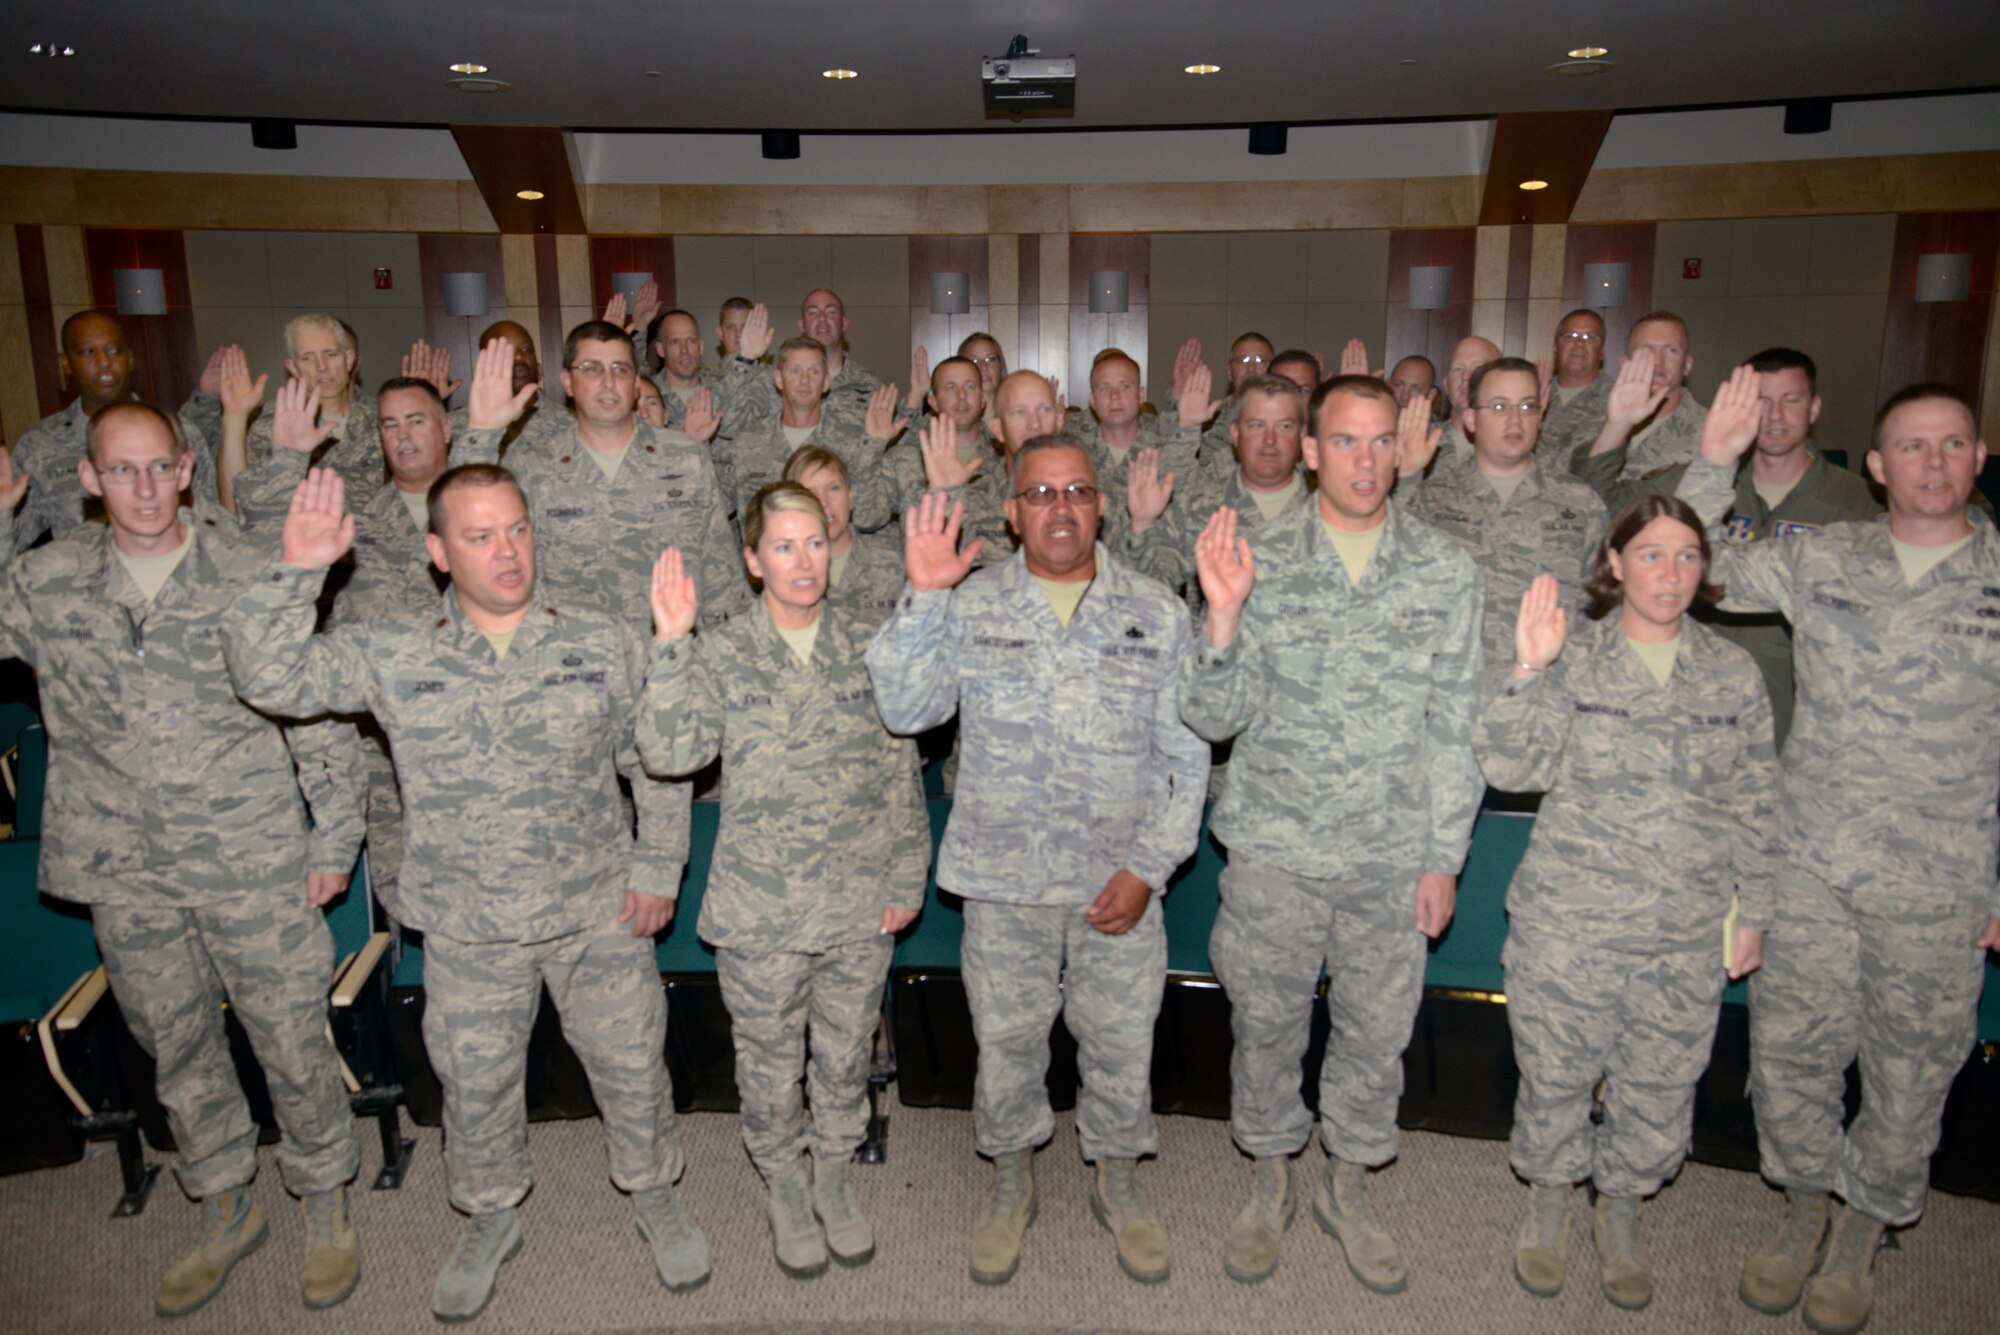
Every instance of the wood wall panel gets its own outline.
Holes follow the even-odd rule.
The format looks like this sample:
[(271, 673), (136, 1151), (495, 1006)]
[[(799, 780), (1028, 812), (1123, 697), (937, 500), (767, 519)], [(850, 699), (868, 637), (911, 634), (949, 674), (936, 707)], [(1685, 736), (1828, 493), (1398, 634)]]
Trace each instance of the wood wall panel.
[(1503, 353), (1510, 356), (1548, 357), (1548, 350), (1533, 351), (1528, 341), (1529, 307), (1532, 283), (1534, 224), (1513, 224), (1509, 230), (1505, 329), (1502, 344)]
[[(989, 282), (989, 256), (986, 236), (913, 236), (908, 239), (910, 338), (912, 356), (919, 347), (926, 349), (931, 367), (955, 352), (959, 343), (975, 331), (989, 330), (992, 299)], [(931, 274), (940, 272), (960, 272), (968, 275), (970, 312), (962, 315), (935, 314), (930, 310)]]
[[(61, 369), (41, 225), (21, 224), (16, 229), (23, 300), (33, 361), (38, 408), (43, 417), (60, 411), (74, 395), (64, 383)], [(19, 424), (14, 429), (14, 438), (30, 424)]]
[(601, 313), (614, 293), (612, 274), (620, 272), (651, 272), (659, 286), (663, 310), (673, 309), (677, 303), (673, 239), (669, 236), (649, 235), (604, 236), (595, 234), (589, 238), (590, 306)]
[[(1981, 400), (1988, 337), (1995, 293), (1996, 252), (2000, 252), (2000, 211), (1908, 214), (1898, 217), (1886, 314), (1877, 405), (1902, 388), (1925, 380), (1953, 385), (1978, 404)], [(1973, 256), (1970, 295), (1966, 301), (1922, 303), (1914, 298), (1920, 256), (1935, 253), (1969, 253)]]
[(1565, 311), (1583, 305), (1583, 276), (1586, 264), (1620, 262), (1631, 265), (1627, 305), (1599, 311), (1607, 326), (1606, 365), (1615, 371), (1628, 334), (1636, 318), (1651, 309), (1656, 229), (1652, 223), (1628, 223), (1620, 224), (1573, 224), (1569, 229), (1563, 254), (1564, 272), (1562, 295)]
[[(1074, 235), (1070, 236), (1068, 276), (1068, 367), (1060, 372), (1072, 403), (1083, 403), (1088, 397), (1089, 373), (1093, 358), (1107, 347), (1118, 347), (1134, 358), (1142, 369), (1149, 364), (1150, 240), (1149, 235)], [(1090, 274), (1096, 271), (1124, 271), (1128, 276), (1128, 310), (1120, 314), (1091, 314), (1089, 307)], [(1045, 364), (1041, 369), (1047, 375), (1053, 369)]]
[(543, 371), (543, 394), (556, 403), (562, 403), (559, 375), (560, 353), (567, 332), (562, 320), (558, 266), (558, 239), (549, 233), (533, 237), (534, 246), (537, 301), (535, 330), (538, 343), (539, 361)]
[(180, 230), (85, 228), (83, 235), (92, 307), (115, 314), (117, 307), (115, 271), (120, 268), (156, 268), (162, 271), (168, 310), (161, 316), (117, 315), (128, 337), (133, 356), (132, 388), (139, 397), (174, 409), (196, 390), (203, 367), (196, 346), (185, 242)]
[[(498, 317), (507, 289), (499, 235), (478, 236), (445, 234), (421, 234), (418, 239), (425, 341), (450, 349), (454, 378), (466, 380), (476, 360), (478, 334)], [(489, 312), (482, 316), (464, 317), (447, 315), (443, 290), (443, 275), (452, 272), (484, 272), (488, 290)]]
[[(1453, 228), (1397, 229), (1389, 234), (1386, 345), (1381, 364), (1386, 367), (1409, 355), (1425, 355), (1442, 371), (1448, 366), (1452, 347), (1471, 332), (1476, 256), (1476, 228), (1470, 226)], [(1452, 304), (1436, 310), (1413, 310), (1409, 304), (1409, 275), (1412, 268), (1447, 264), (1453, 268)]]

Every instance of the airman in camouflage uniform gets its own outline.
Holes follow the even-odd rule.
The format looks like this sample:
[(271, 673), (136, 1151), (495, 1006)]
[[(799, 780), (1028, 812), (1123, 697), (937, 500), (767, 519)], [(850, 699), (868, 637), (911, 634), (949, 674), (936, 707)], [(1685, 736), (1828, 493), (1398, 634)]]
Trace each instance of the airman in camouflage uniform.
[(1173, 420), (1141, 412), (1144, 392), (1137, 363), (1121, 350), (1111, 348), (1098, 355), (1091, 372), (1091, 397), (1089, 410), (1071, 410), (1066, 430), (1087, 449), (1105, 499), (1105, 542), (1116, 549), (1131, 521), (1127, 496), (1132, 465), (1144, 450), (1157, 450), (1164, 469), (1190, 481), (1197, 475), (1202, 424), (1215, 414), (1216, 404), (1210, 396), (1211, 374), (1205, 365), (1195, 367), (1182, 391)]
[[(802, 302), (798, 327), (801, 335), (820, 345), (826, 354), (828, 372), (823, 407), (835, 423), (851, 431), (860, 430), (873, 397), (884, 381), (846, 355), (844, 336), (849, 324), (840, 298), (829, 289), (821, 288), (809, 292)], [(782, 399), (770, 377), (770, 368), (758, 361), (770, 346), (772, 332), (767, 311), (760, 302), (752, 311), (739, 338), (738, 351), (725, 366), (722, 380), (725, 409), (722, 434), (725, 439), (763, 418), (778, 415)]]
[[(716, 623), (749, 606), (750, 598), (723, 494), (706, 451), (668, 436), (635, 417), (636, 373), (629, 338), (614, 325), (592, 320), (574, 329), (566, 341), (563, 384), (577, 407), (574, 421), (546, 440), (519, 442), (507, 460), (535, 511), (542, 588), (560, 605), (614, 616), (636, 629), (648, 624), (651, 565), (659, 549), (670, 544), (687, 553), (703, 589), (704, 620)], [(482, 349), (468, 399), (469, 427), (453, 454), (462, 463), (496, 463), (498, 440), (506, 426), (535, 392), (532, 385), (512, 390), (510, 341), (501, 337)], [(616, 459), (612, 476), (606, 477), (605, 459)]]
[[(1802, 352), (1773, 348), (1749, 359), (1769, 407), (1756, 446), (1736, 475), (1736, 499), (1724, 524), (1723, 542), (1738, 545), (1796, 533), (1813, 532), (1831, 523), (1874, 519), (1882, 511), (1860, 475), (1835, 465), (1809, 445), (1809, 432), (1820, 411), (1814, 362)], [(1782, 749), (1789, 734), (1795, 701), (1791, 634), (1782, 617), (1775, 614), (1743, 614), (1698, 607), (1695, 614), (1752, 654), (1764, 676), (1771, 696), (1777, 745)], [(1622, 447), (1587, 459), (1580, 475), (1619, 509), (1642, 494), (1674, 494), (1688, 465), (1676, 465), (1631, 481), (1620, 481), (1627, 454)]]
[(824, 396), (825, 372), (822, 349), (808, 338), (792, 339), (780, 348), (773, 376), (784, 388), (785, 401), (781, 413), (764, 416), (747, 425), (716, 452), (718, 470), (727, 473), (734, 512), (747, 516), (748, 506), (763, 486), (781, 479), (786, 463), (797, 449), (813, 445), (839, 454), (848, 469), (855, 505), (854, 521), (866, 532), (881, 528), (889, 521), (891, 510), (883, 463), (884, 449), (894, 428), (893, 401), (888, 399), (872, 407), (860, 429), (828, 412)]
[[(498, 447), (500, 459), (505, 460), (516, 444), (547, 444), (572, 424), (571, 415), (561, 402), (539, 393), (502, 433)], [(514, 321), (499, 321), (482, 331), (478, 345), (481, 349), (498, 338), (507, 338), (513, 346), (513, 389), (517, 391), (542, 379), (542, 371), (533, 337), (525, 327)], [(469, 429), (469, 409), (462, 407), (449, 413), (449, 420), (455, 434), (462, 438)], [(451, 382), (427, 376), (437, 388), (441, 400), (446, 398)]]
[[(357, 508), (384, 485), (385, 476), (375, 419), (375, 403), (369, 396), (355, 392), (354, 371), (358, 354), (346, 326), (328, 315), (310, 314), (294, 318), (285, 328), (287, 373), (316, 393), (320, 421), (330, 427), (310, 462), (339, 472)], [(250, 425), (246, 446), (246, 471), (260, 466), (277, 447), (273, 439), (274, 415), (264, 415)]]
[(702, 362), (703, 348), (698, 323), (691, 313), (674, 308), (653, 319), (646, 336), (649, 351), (658, 361), (661, 369), (651, 378), (661, 395), (668, 429), (688, 431), (687, 420), (691, 399), (704, 388), (710, 392), (711, 404), (717, 404), (724, 384), (721, 371)]
[(1459, 416), (1471, 446), (1426, 479), (1414, 461), (1425, 443), (1420, 422), (1404, 435), (1405, 463), (1410, 465), (1395, 494), (1405, 509), (1461, 541), (1475, 559), (1485, 589), (1481, 640), (1485, 662), (1482, 698), (1490, 697), (1506, 674), (1520, 599), (1538, 573), (1552, 572), (1563, 587), (1564, 606), (1579, 611), (1586, 605), (1583, 587), (1607, 523), (1606, 507), (1590, 486), (1535, 450), (1540, 424), (1539, 380), (1536, 366), (1520, 358), (1500, 358), (1475, 369), (1464, 393), (1472, 406)]
[[(63, 322), (60, 361), (69, 382), (78, 390), (79, 397), (59, 412), (44, 418), (21, 434), (12, 447), (15, 470), (31, 479), (26, 499), (13, 523), (14, 542), (9, 551), (25, 551), (47, 534), (59, 538), (85, 522), (94, 503), (79, 481), (77, 464), (85, 457), (87, 425), (92, 415), (107, 404), (131, 400), (132, 355), (123, 329), (111, 315), (83, 310)], [(216, 364), (212, 361), (200, 391), (181, 409), (176, 422), (196, 461), (191, 487), (198, 507), (216, 504), (214, 396), (210, 378)]]
[(1594, 404), (1594, 393), (1586, 391), (1570, 402), (1544, 432), (1543, 452), (1559, 464), (1567, 456), (1571, 470), (1583, 474), (1590, 456), (1625, 446), (1625, 463), (1619, 479), (1628, 481), (1693, 458), (1707, 411), (1683, 386), (1693, 364), (1686, 322), (1672, 312), (1654, 311), (1640, 317), (1627, 336), (1627, 354), (1617, 376), (1601, 376), (1598, 383), (1606, 386), (1601, 406)]
[(852, 523), (852, 492), (844, 462), (835, 453), (809, 446), (796, 451), (785, 468), (785, 481), (801, 484), (818, 499), (827, 523), (830, 561), (826, 602), (871, 635), (894, 612), (905, 582), (900, 535), (855, 533)]
[[(647, 656), (643, 636), (619, 617), (555, 608), (535, 597), (534, 541), (525, 499), (506, 470), (482, 465), (449, 470), (433, 487), (427, 548), (454, 583), (429, 623), (365, 620), (312, 635), (317, 587), (348, 544), (338, 475), (313, 471), (284, 526), (283, 557), (242, 593), (225, 618), (230, 673), (243, 697), (276, 714), (371, 711), (390, 740), (406, 810), (406, 852), (398, 894), (404, 923), (425, 932), (425, 1043), (445, 1094), (447, 1184), (453, 1205), (472, 1216), (433, 1293), (433, 1311), (445, 1320), (470, 1319), (489, 1302), (500, 1265), (520, 1248), (517, 1206), (530, 1187), (524, 1092), (528, 1041), (542, 987), (548, 988), (602, 1115), (613, 1181), (631, 1196), (663, 1282), (673, 1289), (697, 1286), (708, 1274), (707, 1245), (673, 1195), (683, 1161), (663, 1058), (666, 1018), (651, 938), (670, 918), (688, 848), (688, 788), (649, 780), (636, 755), (634, 733)], [(630, 781), (637, 818), (637, 841), (619, 798), (619, 775)]]
[[(732, 1024), (745, 1144), (771, 1191), (770, 1218), (778, 1265), (794, 1278), (818, 1275), (831, 1257), (851, 1266), (873, 1259), (875, 1239), (846, 1182), (848, 1164), (867, 1133), (867, 1069), (895, 936), (922, 908), (929, 855), (929, 827), (914, 743), (889, 735), (878, 715), (863, 653), (873, 628), (826, 604), (826, 521), (811, 493), (795, 482), (778, 482), (756, 497), (745, 518), (751, 574), (763, 584), (762, 606), (695, 640), (691, 635), (698, 600), (675, 552), (663, 560), (655, 591), (656, 642), (638, 732), (641, 755), (656, 774), (690, 774), (722, 756), (721, 825), (698, 930), (717, 950), (717, 972)], [(802, 1076), (812, 1095), (809, 1133), (801, 1095)], [(801, 662), (797, 637), (810, 634)]]
[(1321, 1140), (1332, 1157), (1315, 1193), (1314, 1214), (1342, 1242), (1351, 1271), (1376, 1292), (1399, 1292), (1407, 1281), (1397, 1246), (1367, 1211), (1365, 1171), (1395, 1158), (1402, 1061), (1421, 995), (1426, 943), (1447, 925), (1482, 786), (1470, 743), (1481, 674), (1481, 585), (1472, 561), (1457, 542), (1388, 501), (1398, 458), (1395, 397), (1382, 381), (1347, 374), (1325, 381), (1311, 402), (1304, 458), (1318, 475), (1317, 505), (1293, 510), (1260, 529), (1254, 560), (1230, 510), (1217, 511), (1199, 542), (1196, 561), (1207, 605), (1205, 637), (1182, 676), (1182, 717), (1210, 742), (1238, 737), (1210, 829), (1231, 851), (1210, 952), (1232, 1004), (1232, 1134), (1256, 1162), (1251, 1200), (1229, 1234), (1224, 1268), (1244, 1282), (1269, 1275), (1294, 1206), (1286, 1158), (1303, 1148), (1312, 1126), (1297, 1085), (1317, 982), (1325, 964), (1332, 1033), (1321, 1074)]
[(977, 549), (961, 548), (944, 496), (930, 495), (904, 519), (910, 590), (867, 651), (881, 716), (893, 731), (912, 735), (958, 714), (963, 762), (936, 875), (940, 886), (965, 897), (964, 979), (980, 1052), (973, 1113), (977, 1148), (996, 1160), (995, 1192), (972, 1239), (972, 1277), (982, 1283), (1005, 1283), (1018, 1265), (1020, 1240), (1035, 1211), (1031, 1155), (1054, 1129), (1045, 1085), (1050, 1025), (1062, 1013), (1079, 1041), (1083, 1080), (1076, 1118), (1083, 1157), (1098, 1164), (1093, 1208), (1115, 1237), (1120, 1264), (1135, 1280), (1161, 1281), (1169, 1271), (1164, 1233), (1137, 1191), (1135, 1160), (1158, 1150), (1149, 1082), (1153, 1028), (1163, 993), (1166, 945), (1157, 896), (1196, 845), (1206, 773), (1207, 748), (1179, 721), (1172, 683), (1192, 647), (1185, 607), (1163, 585), (1118, 563), (1095, 538), (1102, 503), (1083, 447), (1065, 436), (1030, 440), (1014, 456), (1008, 516), (1024, 545), (1007, 563), (971, 574)]
[[(1781, 778), (1780, 852), (1786, 862), (1763, 968), (1752, 983), (1752, 1091), (1764, 1175), (1786, 1189), (1792, 1212), (1776, 1236), (1746, 1264), (1741, 1296), (1759, 1310), (1782, 1311), (1796, 1301), (1827, 1233), (1828, 1193), (1845, 1199), (1806, 1300), (1806, 1320), (1820, 1330), (1858, 1330), (1872, 1306), (1874, 1249), (1884, 1226), (1906, 1226), (1920, 1216), (1944, 1098), (1973, 1045), (1985, 950), (2000, 943), (2000, 891), (1994, 876), (2000, 826), (2000, 535), (1965, 508), (1987, 453), (1964, 395), (1944, 385), (1918, 385), (1892, 396), (1878, 416), (1867, 467), (1887, 493), (1889, 522), (1844, 523), (1760, 543), (1717, 546), (1716, 577), (1727, 584), (1726, 609), (1782, 612), (1793, 628), (1799, 704)], [(1677, 490), (1718, 533), (1734, 501), (1736, 461), (1758, 436), (1762, 414), (1755, 373), (1741, 367), (1718, 394), (1700, 450)], [(1860, 1056), (1861, 1110), (1843, 1131), (1843, 1071)]]
[[(1705, 545), (1692, 511), (1656, 496), (1622, 513), (1609, 536), (1623, 578), (1606, 563), (1590, 584), (1602, 618), (1563, 634), (1568, 594), (1546, 573), (1519, 600), (1518, 634), (1505, 651), (1511, 668), (1479, 721), (1474, 743), (1487, 780), (1506, 791), (1545, 793), (1526, 853), (1507, 890), (1506, 1008), (1521, 1078), (1514, 1113), (1510, 1159), (1535, 1190), (1517, 1245), (1515, 1275), (1532, 1294), (1552, 1297), (1563, 1285), (1572, 1220), (1571, 1185), (1590, 1178), (1599, 1202), (1598, 1244), (1606, 1294), (1620, 1307), (1641, 1308), (1651, 1300), (1652, 1277), (1637, 1235), (1638, 1204), (1676, 1174), (1690, 1146), (1695, 1088), (1712, 1051), (1725, 973), (1718, 954), (1733, 893), (1742, 905), (1728, 976), (1753, 970), (1774, 911), (1776, 766), (1767, 693), (1747, 654), (1682, 613), (1687, 601), (1714, 595), (1698, 557)], [(1677, 642), (1664, 686), (1633, 647), (1642, 638), (1656, 645)], [(1593, 1128), (1593, 1090), (1604, 1085), (1602, 1125)]]
[[(176, 511), (177, 493), (188, 485), (195, 462), (158, 409), (136, 403), (107, 405), (92, 422), (84, 486), (105, 502), (109, 526), (92, 525), (11, 561), (0, 601), (0, 655), (22, 658), (38, 671), (51, 754), (39, 884), (51, 895), (88, 904), (113, 992), (138, 1042), (157, 1061), (157, 1093), (170, 1118), (183, 1188), (204, 1205), (204, 1238), (169, 1271), (154, 1301), (162, 1316), (194, 1310), (217, 1292), (235, 1262), (264, 1241), (265, 1217), (250, 1197), (258, 1132), (235, 1076), (221, 1006), (225, 994), (266, 1074), (282, 1134), (277, 1157), (286, 1186), (306, 1202), (309, 1245), (304, 1297), (316, 1307), (341, 1302), (358, 1278), (358, 1256), (343, 1187), (357, 1171), (358, 1145), (325, 1015), (335, 953), (320, 907), (345, 888), (360, 839), (358, 776), (301, 771), (301, 781), (345, 780), (310, 791), (317, 824), (310, 837), (285, 741), (277, 726), (235, 697), (224, 669), (221, 625), (224, 608), (264, 563), (225, 516)], [(11, 512), (25, 482), (0, 452), (0, 551), (12, 552)], [(150, 594), (139, 573), (161, 580)]]
[(1599, 389), (1608, 394), (1608, 379), (1603, 372), (1606, 332), (1605, 322), (1597, 312), (1581, 308), (1565, 314), (1555, 330), (1551, 354), (1546, 425), (1553, 424), (1557, 413), (1578, 397)]

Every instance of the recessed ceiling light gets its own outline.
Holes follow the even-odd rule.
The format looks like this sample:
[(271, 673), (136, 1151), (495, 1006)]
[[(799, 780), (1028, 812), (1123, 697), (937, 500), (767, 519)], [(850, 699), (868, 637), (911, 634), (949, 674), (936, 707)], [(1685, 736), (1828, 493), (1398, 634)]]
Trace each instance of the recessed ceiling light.
[(1184, 66), (1184, 72), (1191, 75), (1209, 75), (1221, 72), (1221, 66), (1213, 63), (1196, 63)]
[(525, 189), (516, 192), (517, 198), (528, 201), (535, 201), (543, 199), (546, 195), (541, 190)]
[(42, 55), (51, 58), (71, 57), (76, 54), (75, 49), (67, 44), (52, 42), (37, 42), (29, 48), (31, 54)]
[(1608, 55), (1608, 49), (1598, 46), (1583, 46), (1566, 52), (1571, 59), (1592, 60)]
[(1537, 191), (1548, 188), (1549, 182), (1542, 180), (1535, 179), (1523, 181), (1519, 185), (1520, 189), (1526, 191)]
[(859, 73), (854, 70), (845, 68), (830, 68), (822, 71), (822, 77), (833, 80), (847, 80), (857, 78)]
[(453, 64), (448, 67), (451, 72), (463, 75), (478, 75), (487, 73), (490, 69), (486, 65), (474, 62), (461, 62)]

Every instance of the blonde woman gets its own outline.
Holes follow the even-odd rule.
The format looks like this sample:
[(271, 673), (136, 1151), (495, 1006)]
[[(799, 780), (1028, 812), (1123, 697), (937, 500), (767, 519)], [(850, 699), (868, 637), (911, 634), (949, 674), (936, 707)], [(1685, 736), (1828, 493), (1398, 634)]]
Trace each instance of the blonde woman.
[[(849, 1186), (848, 1166), (867, 1129), (866, 1075), (895, 934), (914, 920), (923, 902), (930, 842), (914, 743), (890, 736), (877, 714), (863, 653), (874, 628), (826, 602), (831, 551), (826, 514), (813, 494), (795, 482), (763, 486), (744, 515), (745, 564), (763, 589), (760, 607), (694, 639), (699, 597), (679, 551), (668, 549), (655, 567), (651, 595), (657, 637), (637, 734), (645, 764), (657, 774), (688, 775), (722, 755), (721, 824), (698, 930), (717, 950), (717, 973), (732, 1023), (745, 1146), (770, 1191), (769, 1216), (778, 1266), (795, 1279), (823, 1274), (829, 1258), (851, 1267), (872, 1260), (875, 1240)], [(802, 1080), (811, 1097), (810, 1128), (802, 1102)]]
[(801, 485), (819, 501), (827, 522), (829, 562), (827, 601), (862, 623), (869, 636), (890, 616), (906, 582), (901, 543), (896, 534), (858, 534), (852, 526), (854, 493), (846, 463), (833, 451), (809, 444), (794, 452), (786, 466), (783, 480)]

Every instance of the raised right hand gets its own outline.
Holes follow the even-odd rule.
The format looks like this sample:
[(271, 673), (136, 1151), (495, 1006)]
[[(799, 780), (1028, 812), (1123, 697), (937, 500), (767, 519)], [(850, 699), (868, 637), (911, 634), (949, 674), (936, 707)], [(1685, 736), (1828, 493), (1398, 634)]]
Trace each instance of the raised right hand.
[(251, 379), (246, 355), (240, 346), (228, 345), (217, 351), (219, 379), (217, 394), (225, 416), (246, 418), (262, 404), (269, 374)]
[(1177, 352), (1172, 371), (1172, 388), (1177, 403), (1182, 396), (1193, 370), (1202, 364), (1203, 346), (1198, 338), (1188, 338)]
[(10, 511), (22, 501), (32, 480), (26, 472), (15, 472), (10, 449), (0, 445), (0, 508)]
[(1442, 430), (1433, 426), (1432, 398), (1435, 390), (1428, 390), (1413, 394), (1401, 410), (1398, 417), (1398, 476), (1420, 476), (1435, 457), (1442, 435)]
[(931, 489), (943, 491), (962, 486), (971, 480), (985, 464), (985, 458), (977, 454), (968, 461), (960, 459), (957, 447), (957, 428), (951, 418), (933, 417), (919, 429), (919, 443), (927, 484)]
[(320, 421), (321, 398), (317, 387), (295, 378), (288, 381), (277, 393), (272, 428), (272, 437), (275, 444), (283, 448), (308, 455), (332, 434), (335, 423)]
[(905, 568), (912, 590), (932, 591), (952, 588), (970, 572), (982, 543), (976, 539), (961, 551), (957, 548), (965, 507), (939, 492), (928, 492), (905, 513)]
[(329, 468), (313, 468), (295, 490), (282, 532), (280, 557), (285, 565), (301, 569), (325, 569), (331, 566), (353, 545), (354, 519), (344, 506), (344, 484), (339, 474)]
[(761, 358), (771, 345), (773, 335), (768, 307), (761, 302), (754, 305), (746, 319), (739, 338), (738, 347), (739, 355), (753, 361)]
[(1664, 387), (1657, 391), (1652, 388), (1652, 380), (1658, 357), (1651, 348), (1642, 348), (1623, 360), (1607, 402), (1607, 419), (1627, 427), (1635, 427), (1654, 413), (1663, 401), (1671, 387)]
[(488, 342), (478, 353), (467, 399), (467, 418), (470, 429), (504, 429), (519, 417), (541, 386), (532, 381), (517, 393), (513, 387), (514, 345), (510, 338), (498, 337)]
[(1344, 345), (1339, 362), (1339, 374), (1365, 376), (1369, 374), (1368, 356), (1364, 342), (1358, 338), (1352, 338)]
[(1546, 670), (1559, 656), (1566, 638), (1566, 614), (1561, 605), (1560, 585), (1552, 574), (1544, 573), (1537, 576), (1523, 596), (1517, 620), (1515, 640), (1516, 660), (1514, 675), (1519, 676)]
[(1196, 541), (1195, 552), (1197, 575), (1207, 607), (1207, 625), (1210, 643), (1220, 650), (1234, 641), (1241, 614), (1255, 581), (1254, 559), (1248, 541), (1238, 536), (1238, 515), (1234, 509), (1224, 505), (1213, 514)]
[(1732, 465), (1740, 459), (1760, 434), (1769, 406), (1760, 393), (1757, 373), (1748, 365), (1739, 365), (1718, 389), (1708, 413), (1700, 439), (1699, 452), (1705, 458), (1717, 464)]
[(1172, 497), (1175, 479), (1172, 473), (1162, 474), (1160, 452), (1156, 447), (1137, 451), (1128, 474), (1127, 500), (1132, 533), (1136, 536), (1145, 533), (1163, 514)]
[(650, 588), (650, 598), (656, 641), (663, 643), (689, 634), (695, 625), (699, 603), (698, 589), (694, 579), (686, 570), (683, 556), (678, 549), (670, 547), (662, 552), (653, 569)]

